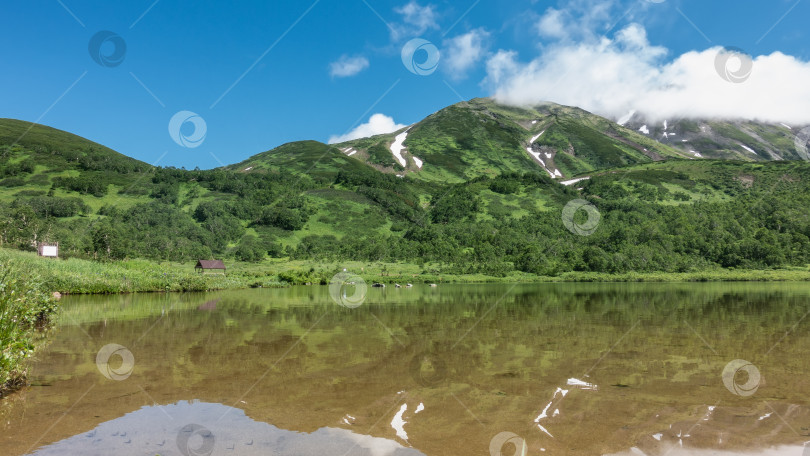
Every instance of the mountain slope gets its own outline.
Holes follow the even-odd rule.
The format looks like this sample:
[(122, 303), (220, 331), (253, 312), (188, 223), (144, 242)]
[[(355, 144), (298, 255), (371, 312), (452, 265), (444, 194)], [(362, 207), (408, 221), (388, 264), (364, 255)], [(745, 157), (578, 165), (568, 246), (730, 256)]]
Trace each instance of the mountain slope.
[(35, 160), (37, 164), (54, 168), (69, 169), (102, 170), (116, 172), (132, 172), (143, 171), (152, 167), (147, 163), (131, 158), (99, 144), (76, 135), (40, 124), (11, 119), (0, 119), (0, 145), (5, 145), (6, 155), (15, 147), (19, 150), (25, 149), (25, 154), (16, 154), (16, 160), (23, 160), (28, 158)]
[[(795, 145), (796, 135), (806, 127), (738, 120), (698, 119), (676, 119), (658, 122), (647, 121), (641, 114), (632, 113), (618, 123), (577, 108), (548, 103), (532, 107), (517, 107), (502, 105), (490, 99), (475, 99), (445, 108), (406, 129), (391, 134), (359, 139), (336, 145), (343, 152), (368, 163), (381, 171), (413, 175), (418, 179), (460, 182), (481, 176), (491, 177), (507, 172), (538, 170), (556, 179), (565, 179), (608, 168), (671, 159), (726, 159), (750, 161), (795, 160), (807, 159)], [(404, 140), (397, 144), (397, 137)]]
[(365, 164), (356, 159), (348, 157), (337, 148), (315, 141), (301, 141), (288, 143), (273, 149), (253, 156), (239, 163), (227, 166), (226, 169), (244, 172), (259, 171), (280, 172), (332, 179), (342, 170), (346, 170), (362, 168), (368, 168)]
[[(568, 177), (593, 170), (670, 158), (687, 158), (686, 154), (630, 130), (623, 128), (608, 120), (581, 110), (550, 104), (529, 108), (518, 108), (500, 105), (489, 99), (476, 99), (448, 107), (433, 114), (404, 131), (346, 142), (337, 145), (341, 150), (389, 172), (401, 172), (406, 169), (420, 179), (462, 182), (480, 176), (493, 177), (501, 173), (539, 170), (554, 178)], [(404, 138), (405, 151), (401, 153), (401, 160), (394, 155), (395, 141), (400, 134)], [(390, 160), (387, 164), (377, 157), (388, 153)]]
[(805, 126), (791, 126), (784, 124), (775, 124), (742, 120), (694, 119), (674, 119), (658, 122), (650, 122), (640, 115), (635, 114), (625, 123), (626, 127), (657, 141), (677, 149), (693, 158), (732, 159), (748, 161), (793, 160), (805, 159), (796, 148), (796, 136)]
[[(14, 200), (13, 195), (22, 193), (30, 197), (40, 197), (48, 194), (53, 197), (64, 196), (75, 192), (102, 197), (110, 193), (126, 193), (127, 189), (134, 190), (134, 185), (146, 174), (154, 172), (155, 168), (143, 162), (126, 156), (99, 144), (73, 134), (42, 125), (11, 119), (0, 119), (0, 200)], [(97, 209), (101, 206), (98, 201), (90, 201), (90, 208)], [(66, 204), (72, 208), (66, 213), (75, 213), (78, 206), (74, 204)], [(131, 195), (121, 194), (122, 198), (129, 200)]]

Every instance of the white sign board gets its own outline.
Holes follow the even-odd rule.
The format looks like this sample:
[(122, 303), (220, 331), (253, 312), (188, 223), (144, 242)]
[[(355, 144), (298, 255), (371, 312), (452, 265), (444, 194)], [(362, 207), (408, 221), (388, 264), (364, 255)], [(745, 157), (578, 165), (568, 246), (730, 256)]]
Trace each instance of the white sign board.
[(42, 256), (49, 257), (57, 257), (58, 255), (58, 247), (56, 246), (42, 246)]

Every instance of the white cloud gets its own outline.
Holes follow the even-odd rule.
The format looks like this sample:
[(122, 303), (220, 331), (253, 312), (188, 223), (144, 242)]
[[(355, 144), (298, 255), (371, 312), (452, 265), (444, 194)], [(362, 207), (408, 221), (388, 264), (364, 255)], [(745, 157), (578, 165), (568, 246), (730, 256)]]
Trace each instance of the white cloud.
[(517, 51), (512, 51), (500, 50), (486, 61), (486, 66), (487, 76), (486, 81), (491, 85), (497, 87), (506, 81), (507, 78), (510, 78), (520, 70), (520, 65), (517, 61)]
[(365, 57), (359, 56), (350, 57), (346, 55), (342, 55), (337, 61), (330, 63), (330, 76), (335, 77), (349, 77), (357, 74), (369, 67), (369, 61)]
[(437, 22), (438, 14), (433, 5), (422, 6), (414, 0), (394, 10), (398, 14), (402, 17), (402, 23), (395, 24), (391, 24), (391, 39), (396, 42), (408, 37), (415, 37), (421, 35), (429, 30), (440, 28)]
[(564, 17), (564, 11), (551, 8), (541, 18), (536, 25), (538, 33), (542, 36), (550, 38), (561, 39), (568, 36), (566, 21)]
[(490, 35), (486, 30), (479, 28), (445, 41), (444, 44), (442, 67), (455, 79), (460, 79), (464, 77), (467, 71), (482, 59), (487, 51), (486, 42)]
[(544, 38), (560, 40), (592, 40), (598, 36), (600, 32), (607, 31), (614, 9), (620, 4), (615, 0), (568, 0), (561, 9), (548, 8), (535, 25), (537, 33)]
[(406, 125), (397, 124), (392, 117), (387, 116), (383, 114), (378, 113), (371, 116), (368, 122), (360, 125), (348, 133), (343, 135), (334, 135), (329, 138), (328, 143), (333, 144), (376, 135), (391, 133), (406, 127)]
[(663, 48), (656, 48), (651, 46), (648, 40), (646, 30), (641, 26), (637, 24), (632, 24), (627, 27), (619, 31), (616, 35), (615, 40), (629, 50), (641, 50), (650, 49), (653, 53), (652, 57), (665, 55), (667, 51)]
[[(548, 101), (579, 107), (615, 119), (634, 109), (654, 120), (679, 117), (740, 118), (799, 124), (810, 123), (810, 74), (810, 63), (778, 52), (756, 57), (750, 77), (742, 83), (732, 83), (722, 78), (714, 63), (722, 48), (716, 47), (669, 58), (667, 48), (650, 45), (644, 28), (636, 23), (618, 31), (612, 38), (593, 36), (573, 41), (562, 39), (543, 48), (540, 55), (527, 63), (520, 62), (516, 52), (502, 50), (487, 60), (487, 80), (495, 98), (505, 103), (525, 105)], [(729, 71), (736, 71), (740, 62), (733, 58), (728, 64)], [(554, 34), (555, 26), (546, 24), (546, 34)]]

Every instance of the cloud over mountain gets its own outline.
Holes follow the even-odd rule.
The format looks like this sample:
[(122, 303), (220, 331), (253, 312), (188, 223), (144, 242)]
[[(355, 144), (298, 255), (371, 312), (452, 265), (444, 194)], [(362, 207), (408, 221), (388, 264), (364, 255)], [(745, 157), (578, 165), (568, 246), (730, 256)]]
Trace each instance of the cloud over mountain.
[(487, 51), (488, 41), (490, 34), (486, 29), (478, 28), (444, 41), (444, 43), (442, 67), (448, 72), (453, 79), (460, 79), (464, 78), (469, 70), (485, 57)]
[[(678, 117), (741, 118), (798, 124), (810, 123), (810, 63), (779, 52), (753, 57), (731, 53), (719, 47), (693, 51), (673, 57), (667, 48), (650, 44), (643, 26), (633, 22), (608, 37), (595, 35), (571, 24), (575, 17), (565, 11), (550, 8), (537, 22), (537, 35), (552, 42), (540, 48), (539, 53), (528, 61), (521, 61), (517, 51), (501, 50), (488, 58), (486, 82), (496, 100), (510, 104), (523, 105), (549, 101), (575, 106), (609, 117), (618, 118), (635, 109), (654, 120)], [(604, 10), (598, 9), (588, 17), (605, 18)]]
[(376, 135), (391, 133), (407, 126), (396, 123), (393, 118), (380, 113), (376, 113), (370, 117), (368, 122), (358, 126), (346, 134), (340, 135), (334, 135), (329, 138), (328, 143), (331, 144), (339, 143), (355, 139), (368, 137)]

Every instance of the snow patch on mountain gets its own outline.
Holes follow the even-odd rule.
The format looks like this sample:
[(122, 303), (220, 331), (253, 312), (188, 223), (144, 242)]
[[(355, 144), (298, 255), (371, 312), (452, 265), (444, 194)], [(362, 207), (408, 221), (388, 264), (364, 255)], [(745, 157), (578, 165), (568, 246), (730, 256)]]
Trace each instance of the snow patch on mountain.
[(545, 169), (545, 163), (541, 157), (541, 153), (533, 151), (531, 147), (526, 148), (526, 149), (529, 154), (537, 159), (542, 165)]
[[(531, 145), (545, 133), (545, 130), (531, 138), (530, 142), (530, 146), (526, 148), (527, 152), (541, 163), (545, 171), (548, 172), (551, 178), (556, 179), (559, 175), (559, 177), (563, 177), (559, 170), (550, 171), (547, 167), (545, 161), (541, 158), (542, 152), (536, 152), (532, 149)], [(547, 156), (550, 154), (546, 154)]]
[(405, 149), (404, 142), (406, 140), (409, 129), (403, 132), (395, 137), (395, 142), (389, 147), (392, 153), (402, 167), (406, 167), (406, 161), (401, 152)]
[[(530, 147), (526, 149), (528, 153), (539, 161), (543, 167), (544, 170), (548, 173), (549, 173), (550, 177), (554, 179), (556, 178), (555, 172), (550, 171), (547, 167), (546, 164), (541, 157), (542, 153), (538, 152), (534, 152), (531, 147)], [(559, 170), (555, 170), (557, 174), (558, 172), (559, 174)], [(560, 177), (562, 177), (561, 174)]]
[(582, 178), (578, 178), (560, 182), (561, 184), (565, 186), (569, 186), (582, 181), (591, 179), (589, 178), (591, 177), (580, 177)]

